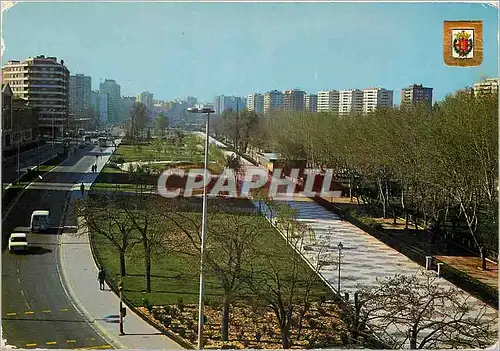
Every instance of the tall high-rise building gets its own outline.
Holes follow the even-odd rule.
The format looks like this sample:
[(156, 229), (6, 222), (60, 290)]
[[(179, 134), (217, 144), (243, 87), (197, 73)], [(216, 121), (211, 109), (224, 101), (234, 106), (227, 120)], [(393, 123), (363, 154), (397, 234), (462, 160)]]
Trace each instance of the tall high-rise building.
[(283, 99), (283, 93), (277, 90), (273, 90), (264, 94), (264, 113), (269, 113), (269, 112), (278, 110), (282, 109)]
[(91, 105), (94, 112), (98, 117), (99, 125), (103, 125), (108, 122), (109, 102), (109, 94), (98, 91), (91, 91)]
[(220, 95), (215, 97), (214, 102), (214, 106), (215, 114), (219, 115), (226, 111), (230, 110), (235, 111), (241, 111), (246, 108), (246, 104), (243, 98), (239, 97), (231, 96)]
[(69, 95), (70, 101), (70, 111), (76, 118), (85, 117), (85, 115), (88, 111), (91, 105), (91, 77), (80, 74), (72, 75), (71, 74), (69, 83), (70, 91)]
[(283, 91), (283, 100), (282, 105), (283, 109), (288, 110), (304, 111), (304, 99), (306, 94), (304, 91), (296, 89), (292, 89), (294, 90), (287, 90)]
[(317, 112), (318, 106), (318, 95), (314, 94), (306, 94), (304, 98), (304, 102), (305, 110), (309, 112)]
[(333, 112), (337, 113), (339, 110), (339, 95), (340, 97), (339, 91), (335, 90), (331, 90), (327, 91), (319, 91), (317, 95), (318, 95), (318, 103), (317, 112)]
[(363, 90), (363, 113), (371, 112), (379, 108), (393, 108), (393, 90), (388, 90), (381, 88), (369, 88)]
[(148, 92), (143, 92), (136, 95), (136, 102), (138, 102), (144, 104), (149, 111), (152, 111), (154, 107), (153, 98), (153, 94)]
[(264, 95), (256, 93), (247, 96), (247, 102), (246, 106), (249, 111), (253, 111), (256, 113), (263, 113), (264, 111)]
[(401, 106), (407, 106), (416, 104), (420, 103), (424, 103), (428, 105), (428, 106), (432, 106), (432, 94), (433, 88), (425, 87), (421, 84), (413, 84), (407, 88), (403, 88), (402, 91)]
[(475, 83), (473, 88), (474, 92), (474, 95), (477, 96), (483, 94), (498, 94), (499, 80), (499, 78), (489, 78), (485, 80), (484, 81)]
[(31, 107), (38, 109), (38, 120), (41, 135), (56, 136), (62, 135), (64, 128), (68, 124), (69, 108), (69, 87), (70, 73), (63, 60), (57, 62), (57, 57), (47, 57), (42, 55), (32, 58), (30, 57), (23, 61), (12, 60), (2, 67), (2, 71), (3, 83), (9, 84), (15, 97), (23, 98), (28, 102)]
[(121, 88), (119, 84), (117, 84), (115, 80), (105, 79), (105, 81), (100, 83), (100, 92), (108, 94), (109, 103), (108, 104), (109, 107), (108, 112), (108, 123), (115, 123), (120, 122), (121, 118), (120, 119), (121, 105), (121, 94), (120, 92)]
[(344, 90), (339, 91), (339, 115), (345, 115), (351, 113), (359, 113), (363, 111), (363, 91), (356, 89), (350, 89)]

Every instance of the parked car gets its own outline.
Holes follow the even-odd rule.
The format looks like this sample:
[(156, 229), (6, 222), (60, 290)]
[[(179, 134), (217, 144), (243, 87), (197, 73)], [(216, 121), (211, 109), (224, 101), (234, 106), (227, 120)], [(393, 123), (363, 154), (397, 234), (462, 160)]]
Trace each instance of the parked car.
[(28, 249), (27, 233), (12, 233), (10, 236), (8, 246), (9, 252), (23, 251), (27, 251)]

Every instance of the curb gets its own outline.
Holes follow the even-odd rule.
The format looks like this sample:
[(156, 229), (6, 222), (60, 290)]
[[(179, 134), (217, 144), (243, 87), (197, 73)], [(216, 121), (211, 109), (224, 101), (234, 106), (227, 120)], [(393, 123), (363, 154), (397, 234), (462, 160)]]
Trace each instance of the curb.
[[(71, 200), (73, 190), (69, 190), (65, 202), (59, 226), (61, 229), (60, 237), (59, 237), (58, 263), (56, 266), (61, 284), (72, 305), (79, 314), (85, 319), (89, 326), (109, 344), (116, 349), (128, 349), (112, 336), (97, 322), (93, 318), (76, 296), (67, 277), (63, 262), (63, 253), (64, 235), (63, 231), (65, 220), (66, 222), (68, 208)], [(67, 162), (71, 158), (69, 157), (60, 164)]]
[[(156, 323), (149, 319), (144, 315), (124, 296), (121, 297), (125, 305), (140, 318), (172, 340), (187, 349), (197, 349), (191, 343), (164, 327)], [(89, 241), (94, 262), (97, 267), (100, 267), (97, 253), (95, 248), (93, 242), (91, 234), (89, 234)], [(114, 293), (118, 296), (119, 294), (117, 290), (115, 285), (106, 277), (106, 283)]]
[(91, 316), (89, 312), (85, 309), (80, 301), (76, 296), (67, 277), (62, 258), (63, 254), (64, 234), (61, 234), (61, 236), (58, 254), (58, 259), (59, 263), (56, 267), (59, 274), (60, 281), (62, 286), (72, 305), (79, 314), (82, 315), (92, 329), (105, 340), (105, 341), (116, 349), (125, 349), (127, 348), (112, 336), (97, 322)]

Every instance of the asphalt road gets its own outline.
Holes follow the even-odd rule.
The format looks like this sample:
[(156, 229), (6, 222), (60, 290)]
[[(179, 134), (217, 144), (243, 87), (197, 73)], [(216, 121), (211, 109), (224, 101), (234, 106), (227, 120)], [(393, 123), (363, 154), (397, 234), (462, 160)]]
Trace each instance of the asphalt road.
[[(66, 199), (72, 186), (79, 189), (78, 183), (85, 182), (86, 173), (95, 161), (99, 147), (89, 147), (77, 151), (76, 155), (45, 175), (43, 179), (28, 188), (2, 223), (3, 250), (2, 257), (2, 339), (6, 340), (6, 344), (20, 348), (97, 348), (102, 349), (110, 347), (92, 328), (75, 309), (64, 291), (59, 274), (59, 245), (60, 223)], [(28, 234), (28, 241), (33, 246), (29, 253), (23, 254), (11, 254), (5, 249), (9, 234), (17, 227), (28, 227), (32, 211), (38, 209), (48, 209), (51, 213), (51, 223), (53, 227), (47, 234)]]

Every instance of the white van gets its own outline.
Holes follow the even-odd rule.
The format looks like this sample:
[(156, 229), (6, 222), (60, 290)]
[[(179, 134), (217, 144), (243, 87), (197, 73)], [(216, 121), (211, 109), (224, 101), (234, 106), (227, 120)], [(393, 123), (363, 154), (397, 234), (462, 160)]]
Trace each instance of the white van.
[(32, 232), (36, 232), (45, 231), (49, 229), (50, 221), (50, 212), (47, 210), (37, 210), (32, 213), (31, 217), (30, 228)]

